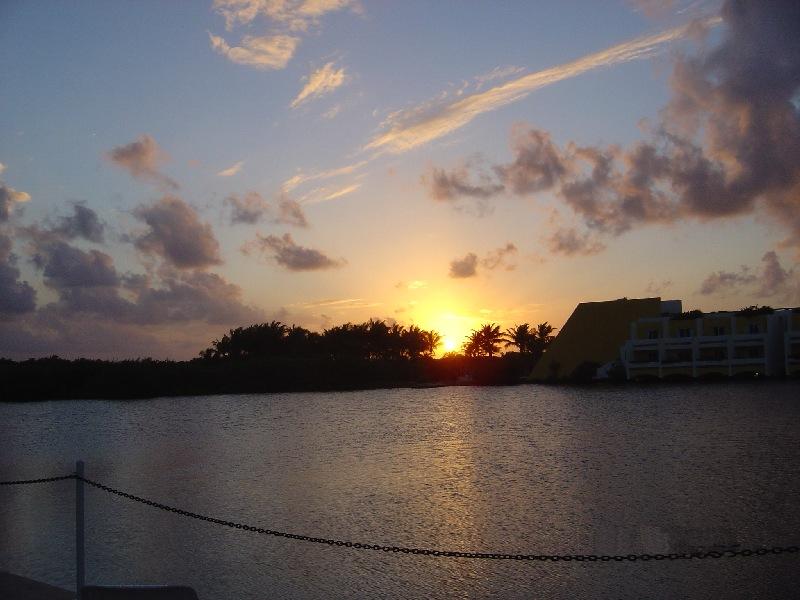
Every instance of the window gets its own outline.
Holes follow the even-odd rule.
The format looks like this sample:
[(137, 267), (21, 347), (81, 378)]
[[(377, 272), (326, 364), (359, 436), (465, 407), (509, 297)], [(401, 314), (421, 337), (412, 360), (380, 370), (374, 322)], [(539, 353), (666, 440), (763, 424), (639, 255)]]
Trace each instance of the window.
[(726, 335), (724, 326), (714, 326), (713, 329), (713, 335), (716, 336), (722, 336)]
[(692, 336), (690, 328), (683, 328), (679, 329), (679, 337), (683, 338), (686, 337), (690, 337)]
[(749, 326), (749, 333), (752, 334), (758, 334), (759, 332), (759, 325), (756, 323), (750, 323)]
[(648, 339), (658, 339), (659, 337), (659, 333), (657, 329), (653, 329), (655, 330), (649, 330), (648, 333)]

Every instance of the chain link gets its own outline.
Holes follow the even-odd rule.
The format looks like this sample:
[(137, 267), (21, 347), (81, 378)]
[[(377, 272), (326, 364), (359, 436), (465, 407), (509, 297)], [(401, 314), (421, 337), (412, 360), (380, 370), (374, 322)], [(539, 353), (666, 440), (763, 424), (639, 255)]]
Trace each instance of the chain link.
[(602, 555), (588, 554), (549, 555), (545, 554), (515, 554), (491, 552), (457, 551), (383, 545), (316, 537), (273, 530), (212, 517), (177, 508), (112, 488), (73, 473), (69, 475), (29, 480), (7, 481), (0, 481), (0, 485), (35, 484), (70, 479), (77, 479), (91, 486), (104, 491), (148, 506), (194, 519), (259, 534), (333, 546), (404, 554), (454, 558), (554, 562), (603, 562), (683, 560), (730, 558), (786, 554), (797, 554), (800, 550), (798, 546), (776, 546), (753, 549), (675, 553)]
[(23, 480), (0, 481), (0, 486), (5, 485), (15, 485), (34, 484), (51, 482), (63, 480), (74, 479), (76, 478), (76, 474), (72, 473), (73, 474), (52, 477), (35, 479)]
[(265, 535), (333, 546), (395, 553), (441, 557), (478, 559), (553, 562), (566, 561), (591, 562), (669, 560), (685, 560), (715, 558), (761, 556), (769, 554), (796, 553), (800, 552), (800, 547), (796, 546), (735, 550), (664, 554), (638, 554), (616, 555), (576, 554), (571, 555), (517, 554), (490, 552), (458, 551), (383, 545), (316, 537), (272, 530), (215, 518), (184, 510), (127, 493), (85, 478), (79, 477), (86, 484), (133, 501), (194, 519)]

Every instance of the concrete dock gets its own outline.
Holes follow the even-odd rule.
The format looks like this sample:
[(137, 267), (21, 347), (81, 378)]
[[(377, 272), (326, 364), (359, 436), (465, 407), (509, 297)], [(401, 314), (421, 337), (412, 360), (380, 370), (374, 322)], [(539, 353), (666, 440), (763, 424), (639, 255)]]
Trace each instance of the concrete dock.
[(1, 571), (0, 572), (0, 597), (4, 600), (74, 600), (75, 596), (74, 592), (29, 579), (24, 577)]

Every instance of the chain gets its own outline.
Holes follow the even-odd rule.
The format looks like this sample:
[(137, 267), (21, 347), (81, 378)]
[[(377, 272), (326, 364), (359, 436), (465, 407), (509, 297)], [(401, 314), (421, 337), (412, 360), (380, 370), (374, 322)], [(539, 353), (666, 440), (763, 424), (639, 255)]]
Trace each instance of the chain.
[(220, 519), (184, 510), (131, 494), (74, 474), (63, 476), (39, 479), (0, 482), (1, 485), (41, 483), (69, 479), (77, 479), (88, 485), (112, 494), (162, 510), (198, 520), (259, 534), (333, 546), (394, 553), (442, 557), (478, 559), (553, 562), (602, 562), (682, 560), (730, 558), (786, 554), (797, 554), (800, 550), (798, 546), (777, 546), (749, 549), (699, 552), (609, 555), (583, 554), (549, 555), (545, 554), (518, 554), (443, 550), (374, 544), (324, 538), (284, 532), (252, 526), (232, 521)]
[(798, 553), (800, 547), (796, 546), (735, 550), (685, 553), (655, 554), (602, 555), (586, 554), (561, 555), (511, 554), (507, 553), (458, 551), (383, 545), (315, 537), (272, 530), (215, 518), (188, 511), (150, 500), (112, 488), (79, 476), (79, 479), (85, 483), (102, 490), (149, 506), (195, 519), (260, 534), (332, 546), (397, 553), (441, 557), (501, 560), (569, 562), (569, 561), (604, 562), (615, 561), (684, 560), (712, 558), (760, 556), (769, 554)]
[(75, 479), (76, 475), (74, 473), (68, 475), (45, 478), (22, 480), (0, 481), (0, 485), (13, 485), (34, 484), (51, 482), (70, 479)]

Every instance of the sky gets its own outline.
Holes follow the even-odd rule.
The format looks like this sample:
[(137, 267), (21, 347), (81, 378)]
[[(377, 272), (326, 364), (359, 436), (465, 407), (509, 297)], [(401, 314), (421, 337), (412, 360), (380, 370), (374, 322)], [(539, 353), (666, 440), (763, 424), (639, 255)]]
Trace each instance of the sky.
[(214, 0), (207, 2), (50, 2), (5, 0), (0, 12), (0, 357), (190, 358), (232, 328), (275, 319), (315, 330), (373, 318), (438, 330), (451, 350), (481, 323), (562, 325), (579, 302), (654, 296), (682, 299), (684, 309), (723, 310), (758, 304), (798, 306), (800, 295), (800, 5), (793, 1), (652, 0), (520, 2), (371, 2), (367, 0)]

